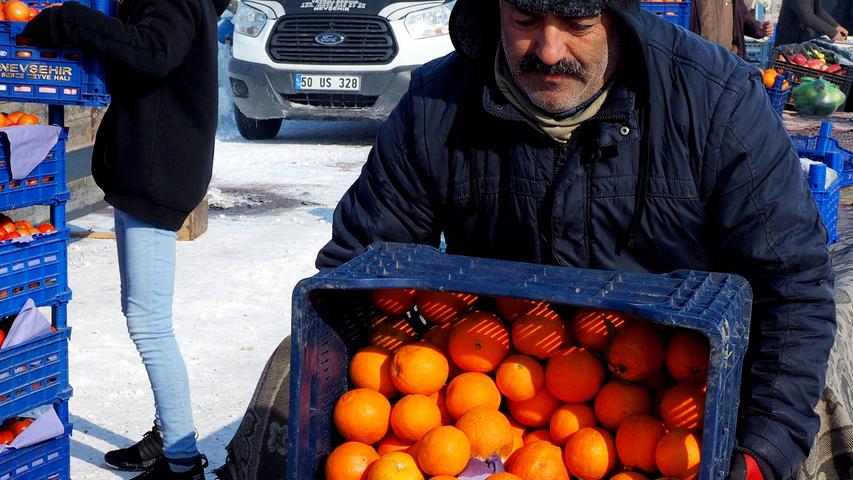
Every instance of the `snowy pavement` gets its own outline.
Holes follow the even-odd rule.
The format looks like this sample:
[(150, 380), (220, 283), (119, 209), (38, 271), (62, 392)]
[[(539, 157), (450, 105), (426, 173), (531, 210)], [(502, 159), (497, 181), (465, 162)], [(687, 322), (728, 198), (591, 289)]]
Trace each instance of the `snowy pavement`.
[[(174, 320), (176, 334), (188, 367), (200, 450), (209, 457), (211, 470), (225, 461), (225, 446), (236, 429), (269, 354), (290, 331), (291, 292), (297, 281), (316, 273), (313, 264), (317, 252), (330, 238), (330, 220), (336, 202), (357, 176), (373, 142), (379, 124), (367, 122), (286, 122), (274, 142), (243, 142), (225, 113), (216, 144), (207, 233), (194, 241), (178, 243)], [(71, 445), (73, 479), (128, 479), (135, 474), (105, 470), (103, 453), (135, 442), (152, 426), (154, 402), (143, 366), (127, 334), (120, 308), (118, 270), (114, 240), (74, 239), (69, 248), (69, 282), (74, 295), (67, 314), (73, 330), (70, 346), (70, 380), (75, 392), (70, 404), (74, 429)], [(106, 209), (70, 222), (73, 229), (112, 230), (111, 210)]]

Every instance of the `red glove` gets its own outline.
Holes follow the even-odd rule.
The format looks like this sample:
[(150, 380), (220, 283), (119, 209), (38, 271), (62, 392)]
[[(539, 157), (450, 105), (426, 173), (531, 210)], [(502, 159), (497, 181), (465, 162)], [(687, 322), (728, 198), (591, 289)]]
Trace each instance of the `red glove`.
[(767, 480), (762, 474), (758, 465), (754, 458), (747, 454), (736, 452), (732, 458), (728, 480)]

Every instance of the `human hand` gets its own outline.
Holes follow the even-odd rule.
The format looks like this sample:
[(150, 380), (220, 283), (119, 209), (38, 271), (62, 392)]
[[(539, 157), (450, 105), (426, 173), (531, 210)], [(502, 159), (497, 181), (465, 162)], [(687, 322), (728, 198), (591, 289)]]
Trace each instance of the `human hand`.
[(832, 37), (832, 41), (837, 42), (844, 42), (846, 39), (848, 37), (840, 32), (837, 32), (833, 38)]
[(769, 21), (765, 21), (761, 23), (761, 27), (765, 37), (769, 37), (773, 35), (774, 27), (773, 22)]
[(750, 455), (738, 452), (735, 452), (732, 457), (729, 473), (727, 480), (769, 480), (764, 477), (759, 468), (757, 463)]
[(849, 33), (845, 28), (839, 25), (839, 26), (836, 27), (836, 31), (840, 33), (845, 37), (847, 37)]

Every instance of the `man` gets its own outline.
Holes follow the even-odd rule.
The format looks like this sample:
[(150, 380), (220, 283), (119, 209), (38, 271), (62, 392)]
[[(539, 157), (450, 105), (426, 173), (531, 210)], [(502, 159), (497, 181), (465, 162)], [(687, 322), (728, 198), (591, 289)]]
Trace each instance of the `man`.
[(827, 235), (800, 172), (799, 162), (781, 122), (769, 106), (759, 72), (722, 49), (641, 10), (635, 0), (458, 0), (451, 19), (451, 34), (457, 51), (414, 72), (409, 91), (382, 127), (361, 175), (341, 200), (334, 215), (333, 238), (318, 255), (317, 268), (335, 267), (359, 254), (377, 240), (437, 245), (443, 233), (448, 253), (618, 271), (666, 272), (684, 268), (737, 273), (749, 279), (754, 293), (753, 315), (731, 478), (788, 479), (811, 447), (819, 422), (814, 410), (823, 388), (827, 358), (835, 335), (833, 275), (826, 245)]
[(217, 114), (217, 18), (227, 6), (227, 0), (122, 0), (117, 18), (111, 18), (73, 1), (47, 9), (31, 20), (23, 32), (34, 44), (52, 47), (71, 44), (105, 63), (112, 102), (99, 127), (92, 160), (93, 177), (114, 209), (121, 290), (121, 303), (128, 330), (146, 368), (155, 401), (155, 425), (140, 441), (129, 447), (106, 453), (105, 460), (109, 466), (123, 470), (146, 470), (137, 480), (203, 480), (207, 461), (197, 450), (187, 371), (172, 329), (172, 307), (176, 253), (176, 232), (205, 194), (211, 177)]
[(780, 45), (800, 43), (824, 36), (828, 37), (834, 41), (845, 41), (849, 32), (834, 18), (829, 14), (822, 4), (822, 0), (783, 0), (780, 11), (778, 29), (775, 44)]
[(759, 22), (748, 8), (743, 0), (695, 0), (692, 7), (690, 30), (708, 40), (719, 44), (724, 48), (746, 60), (746, 48), (745, 35), (758, 39), (773, 36), (773, 24), (769, 21)]

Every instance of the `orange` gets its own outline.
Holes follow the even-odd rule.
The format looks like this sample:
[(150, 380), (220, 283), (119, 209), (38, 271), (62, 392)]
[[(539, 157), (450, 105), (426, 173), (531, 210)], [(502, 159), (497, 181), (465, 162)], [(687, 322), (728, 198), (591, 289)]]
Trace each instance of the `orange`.
[(774, 87), (778, 73), (773, 69), (768, 69), (763, 72), (763, 80), (765, 87), (771, 88)]
[(411, 289), (377, 289), (369, 291), (371, 300), (375, 306), (385, 313), (391, 315), (401, 315), (407, 312), (414, 306), (415, 300), (415, 290)]
[(639, 469), (650, 473), (656, 471), (655, 450), (661, 438), (667, 433), (667, 429), (659, 419), (646, 415), (634, 415), (626, 419), (620, 426), (616, 434), (615, 443), (618, 456), (623, 466)]
[(485, 406), (496, 410), (500, 408), (501, 400), (500, 392), (492, 379), (483, 373), (473, 372), (466, 372), (454, 378), (447, 387), (445, 400), (448, 413), (455, 419), (459, 419), (463, 415), (473, 408), (479, 406)]
[(18, 1), (13, 2), (6, 2), (4, 8), (4, 14), (7, 21), (29, 21), (29, 7), (24, 2)]
[(372, 320), (368, 328), (369, 344), (382, 347), (394, 352), (402, 346), (416, 340), (417, 335), (414, 329), (405, 318), (385, 315), (380, 315)]
[(430, 430), (441, 425), (441, 416), (439, 408), (435, 402), (427, 396), (419, 394), (405, 395), (392, 407), (390, 421), (391, 427), (397, 437), (405, 441), (416, 442)]
[(611, 372), (619, 378), (632, 382), (639, 382), (650, 376), (663, 366), (665, 354), (664, 344), (657, 332), (648, 322), (635, 322), (624, 328), (615, 335), (607, 353), (607, 360)]
[(436, 403), (439, 408), (441, 415), (441, 425), (453, 425), (454, 419), (449, 413), (447, 409), (446, 402), (446, 393), (447, 385), (444, 385), (439, 391), (429, 397)]
[(586, 404), (564, 404), (559, 407), (551, 417), (549, 424), (549, 431), (554, 443), (558, 445), (565, 445), (571, 436), (582, 428), (597, 426), (595, 415), (592, 408)]
[(525, 480), (531, 479), (540, 480), (569, 480), (570, 478), (562, 457), (561, 448), (545, 441), (538, 441), (526, 445), (514, 453), (506, 467), (507, 471)]
[(372, 446), (357, 442), (346, 442), (335, 448), (331, 453), (326, 461), (325, 470), (326, 480), (363, 480), (367, 478), (367, 470), (372, 463), (379, 459), (379, 456)]
[(380, 456), (394, 451), (407, 451), (412, 445), (412, 443), (404, 441), (399, 438), (390, 430), (386, 435), (377, 445), (377, 451)]
[(377, 443), (384, 437), (388, 430), (391, 408), (388, 399), (376, 391), (364, 388), (359, 388), (344, 393), (338, 400), (333, 410), (333, 421), (337, 429), (346, 440), (359, 442), (371, 445)]
[(13, 123), (17, 123), (20, 118), (24, 113), (20, 111), (16, 111), (7, 115), (8, 120)]
[(462, 314), (468, 311), (474, 304), (477, 300), (477, 296), (472, 294), (421, 290), (416, 292), (416, 302), (420, 315), (424, 317), (427, 321), (434, 323), (447, 323), (455, 320)]
[(524, 427), (519, 424), (512, 418), (508, 416), (508, 419), (512, 428), (514, 437), (512, 451), (511, 455), (516, 451), (521, 448), (524, 444), (524, 435), (526, 431)]
[(512, 324), (512, 343), (516, 350), (539, 359), (545, 359), (568, 344), (570, 340), (567, 327), (562, 319), (553, 310), (539, 314), (521, 316)]
[(630, 317), (617, 312), (591, 309), (578, 309), (569, 323), (569, 331), (576, 344), (596, 352), (605, 352), (613, 336), (629, 322)]
[(434, 325), (423, 334), (422, 341), (423, 341), (434, 345), (444, 352), (447, 352), (449, 340), (449, 336), (453, 326), (452, 322), (451, 323), (438, 324)]
[(534, 314), (550, 310), (550, 306), (545, 302), (533, 300), (509, 297), (497, 297), (495, 300), (498, 311), (505, 320), (511, 323), (515, 321), (518, 317), (525, 315)]
[(14, 124), (15, 123), (10, 121), (5, 115), (1, 114), (0, 115), (0, 128), (10, 125)]
[(698, 475), (701, 457), (701, 440), (697, 434), (685, 429), (675, 429), (662, 437), (656, 448), (655, 458), (658, 470), (665, 476), (686, 479), (695, 479)]
[(510, 349), (510, 339), (508, 330), (496, 315), (482, 311), (475, 311), (466, 315), (456, 323), (450, 334), (448, 348), (449, 354), (454, 363), (465, 371), (478, 372), (489, 372), (495, 369), (507, 355)]
[(519, 401), (532, 398), (544, 386), (544, 369), (535, 359), (524, 355), (511, 355), (504, 360), (498, 368), (495, 375), (497, 387), (503, 395), (510, 400)]
[(453, 476), (462, 472), (466, 467), (471, 456), (471, 445), (465, 434), (460, 430), (452, 426), (441, 426), (431, 430), (420, 440), (417, 450), (416, 459), (418, 464), (423, 472), (430, 475), (444, 475)]
[(603, 429), (586, 427), (580, 430), (568, 441), (565, 450), (565, 463), (572, 475), (588, 480), (598, 480), (604, 478), (614, 469), (617, 459), (613, 438), (610, 433)]
[(679, 383), (666, 390), (661, 399), (661, 416), (668, 429), (683, 428), (694, 430), (702, 428), (704, 420), (706, 390), (703, 384), (696, 383)]
[(614, 432), (627, 417), (636, 414), (650, 414), (652, 406), (651, 395), (645, 388), (616, 381), (611, 381), (603, 386), (596, 397), (594, 403), (595, 416), (603, 427)]
[(440, 476), (436, 476), (430, 477), (430, 479), (428, 480), (458, 480), (457, 477), (453, 476), (439, 475)]
[(606, 374), (604, 366), (594, 355), (584, 348), (576, 347), (569, 347), (555, 353), (548, 361), (545, 373), (545, 382), (548, 390), (565, 403), (581, 403), (591, 400), (597, 393)]
[(486, 480), (525, 480), (520, 477), (511, 473), (504, 472), (498, 473), (493, 474), (486, 478)]
[(382, 455), (379, 459), (374, 462), (369, 471), (367, 480), (425, 480), (419, 469), (413, 457), (405, 452), (392, 452)]
[[(19, 117), (16, 123), (19, 125), (36, 125), (40, 123), (37, 116), (29, 114), (25, 114)], [(21, 1), (20, 4), (24, 4)], [(7, 16), (8, 19), (8, 13)]]
[(391, 352), (383, 348), (374, 346), (368, 346), (358, 351), (352, 358), (349, 371), (352, 382), (356, 387), (367, 388), (377, 391), (387, 397), (391, 397), (398, 392), (392, 381), (390, 373)]
[(483, 406), (479, 406), (470, 410), (458, 419), (455, 426), (464, 433), (471, 443), (471, 456), (482, 459), (486, 459), (495, 454), (504, 460), (511, 453), (514, 441), (514, 433), (508, 419), (499, 411)]
[(560, 405), (560, 401), (546, 389), (541, 389), (534, 397), (528, 400), (518, 401), (507, 401), (507, 406), (510, 413), (514, 419), (524, 426), (537, 428), (545, 426), (549, 421), (551, 417)]
[(617, 474), (609, 478), (612, 480), (649, 480), (649, 478), (641, 473), (630, 471), (624, 471)]
[(666, 350), (665, 363), (669, 374), (676, 380), (683, 382), (705, 382), (707, 377), (710, 353), (710, 345), (706, 337), (701, 333), (689, 330), (681, 330), (671, 338)]
[(532, 431), (523, 437), (523, 442), (525, 445), (531, 443), (535, 441), (545, 441), (553, 444), (555, 443), (552, 438), (548, 429), (540, 429)]
[(446, 382), (449, 374), (449, 364), (447, 359), (441, 352), (431, 345), (422, 343), (403, 346), (392, 357), (390, 369), (392, 382), (399, 391), (405, 394), (413, 394), (417, 393), (429, 396), (439, 391)]

